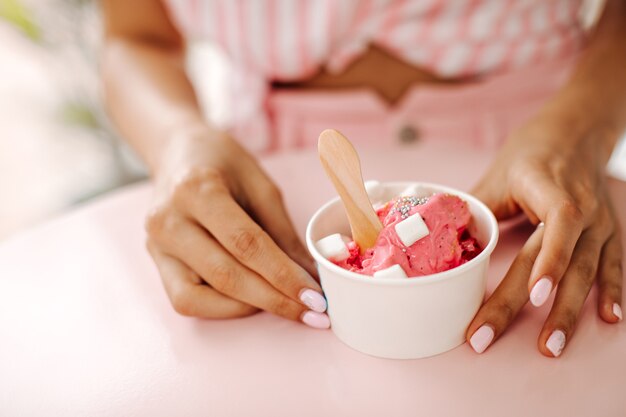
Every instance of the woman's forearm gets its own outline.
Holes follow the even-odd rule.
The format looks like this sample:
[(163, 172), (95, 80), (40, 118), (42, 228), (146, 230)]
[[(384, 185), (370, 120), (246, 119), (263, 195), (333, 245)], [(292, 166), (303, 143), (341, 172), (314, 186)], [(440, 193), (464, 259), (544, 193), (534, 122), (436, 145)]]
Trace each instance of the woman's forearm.
[(196, 97), (184, 69), (184, 52), (182, 47), (154, 43), (147, 40), (138, 40), (113, 37), (107, 39), (104, 50), (102, 71), (107, 104), (110, 115), (123, 136), (137, 151), (153, 173), (158, 170), (171, 142), (178, 140), (187, 132), (205, 125)]
[(620, 135), (626, 127), (626, 3), (622, 0), (608, 0), (601, 18), (591, 36), (589, 42), (567, 84), (544, 109), (544, 113), (560, 118), (574, 134), (584, 135), (591, 130), (601, 131), (603, 140), (602, 145), (606, 153), (610, 153)]

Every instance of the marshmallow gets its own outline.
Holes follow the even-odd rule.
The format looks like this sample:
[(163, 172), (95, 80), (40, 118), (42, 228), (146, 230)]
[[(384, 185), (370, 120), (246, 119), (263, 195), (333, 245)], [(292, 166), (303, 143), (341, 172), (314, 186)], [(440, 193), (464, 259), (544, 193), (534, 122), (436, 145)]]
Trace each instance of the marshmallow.
[(395, 230), (399, 238), (404, 245), (408, 247), (429, 234), (429, 230), (424, 221), (419, 213), (415, 213), (404, 220), (395, 225)]
[(397, 264), (380, 271), (374, 272), (373, 276), (376, 278), (408, 278), (405, 272), (401, 266)]
[(425, 194), (424, 191), (425, 191), (423, 187), (415, 184), (413, 184), (404, 189), (399, 195), (400, 197), (417, 196), (421, 196)]
[(322, 256), (332, 261), (339, 262), (347, 259), (350, 255), (347, 245), (350, 239), (338, 233), (323, 238), (316, 242), (316, 247)]

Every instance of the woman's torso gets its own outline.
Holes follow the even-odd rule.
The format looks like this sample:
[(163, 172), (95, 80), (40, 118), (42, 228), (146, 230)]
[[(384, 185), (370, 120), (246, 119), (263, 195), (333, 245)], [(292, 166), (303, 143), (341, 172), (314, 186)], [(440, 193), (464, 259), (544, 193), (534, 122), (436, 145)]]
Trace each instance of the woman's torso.
[(374, 91), (389, 104), (394, 104), (418, 84), (460, 83), (560, 59), (574, 55), (582, 46), (583, 32), (577, 16), (582, 0), (221, 0), (167, 0), (172, 19), (187, 40), (211, 43), (224, 53), (230, 65), (228, 84), (214, 109), (226, 115), (222, 126), (236, 129), (237, 135), (258, 141), (262, 149), (275, 138), (276, 126), (268, 112), (268, 95), (274, 91), (343, 90), (364, 87)]
[(339, 74), (372, 44), (402, 61), (444, 79), (460, 78), (520, 67), (568, 54), (579, 47), (582, 33), (577, 16), (582, 0), (293, 0), (167, 0), (172, 16), (187, 38), (210, 40), (226, 52), (232, 61), (271, 80), (297, 81), (313, 77), (323, 69), (330, 74)]

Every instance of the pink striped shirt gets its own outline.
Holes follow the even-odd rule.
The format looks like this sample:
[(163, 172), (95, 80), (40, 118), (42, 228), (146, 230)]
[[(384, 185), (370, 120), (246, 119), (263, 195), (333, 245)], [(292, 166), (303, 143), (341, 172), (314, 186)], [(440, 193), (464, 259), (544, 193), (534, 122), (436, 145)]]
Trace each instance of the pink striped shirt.
[(369, 43), (374, 43), (398, 55), (408, 62), (430, 70), (442, 76), (463, 76), (522, 66), (568, 53), (579, 47), (582, 33), (577, 17), (582, 0), (213, 0), (167, 0), (175, 21), (187, 37), (211, 40), (224, 49), (234, 61), (262, 74), (269, 79), (292, 80), (310, 76), (324, 64), (330, 71), (339, 71), (364, 50)]
[(577, 15), (583, 0), (166, 0), (172, 19), (187, 39), (210, 41), (226, 53), (235, 71), (231, 94), (238, 99), (238, 116), (229, 124), (241, 124), (260, 111), (269, 80), (285, 81), (303, 79), (314, 74), (323, 67), (332, 72), (339, 72), (373, 43), (410, 63), (445, 77), (481, 75), (518, 68), (569, 55), (580, 49), (584, 32)]

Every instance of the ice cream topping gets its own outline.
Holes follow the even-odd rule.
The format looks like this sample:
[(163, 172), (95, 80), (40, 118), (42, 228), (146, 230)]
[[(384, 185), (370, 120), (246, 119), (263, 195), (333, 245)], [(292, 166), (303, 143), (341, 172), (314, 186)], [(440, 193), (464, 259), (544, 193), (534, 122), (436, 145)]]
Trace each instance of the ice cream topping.
[[(361, 256), (355, 242), (350, 240), (345, 244), (350, 256), (341, 260), (336, 258), (330, 260), (343, 268), (362, 274), (380, 277), (416, 277), (445, 271), (458, 266), (470, 260), (480, 253), (481, 249), (476, 239), (472, 237), (467, 229), (471, 216), (467, 203), (457, 196), (440, 193), (425, 197), (407, 196), (395, 198), (383, 205), (377, 210), (377, 214), (383, 224), (383, 228), (374, 247), (366, 250)], [(339, 238), (335, 237), (335, 242), (339, 244)]]

